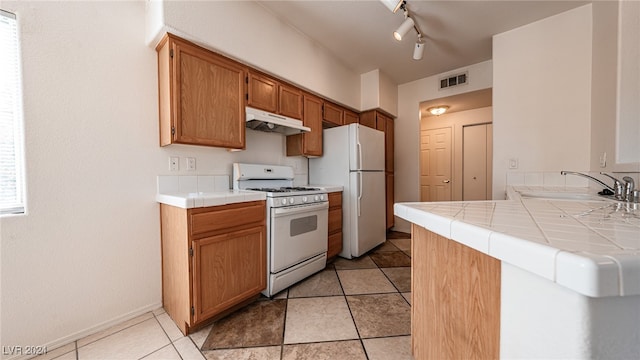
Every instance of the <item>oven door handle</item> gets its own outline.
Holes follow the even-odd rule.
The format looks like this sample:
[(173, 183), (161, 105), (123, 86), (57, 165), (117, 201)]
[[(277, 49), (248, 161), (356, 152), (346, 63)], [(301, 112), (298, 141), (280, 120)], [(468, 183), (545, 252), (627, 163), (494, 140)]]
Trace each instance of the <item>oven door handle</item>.
[(274, 209), (274, 215), (276, 216), (290, 214), (295, 213), (300, 214), (308, 212), (318, 211), (319, 210), (328, 209), (328, 202), (324, 202), (310, 205), (305, 205), (289, 207), (277, 208)]

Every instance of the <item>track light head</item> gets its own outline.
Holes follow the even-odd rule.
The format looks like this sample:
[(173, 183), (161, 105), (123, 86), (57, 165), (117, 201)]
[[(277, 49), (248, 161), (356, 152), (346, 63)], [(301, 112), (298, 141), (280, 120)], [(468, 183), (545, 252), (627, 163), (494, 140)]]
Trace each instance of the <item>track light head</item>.
[(400, 26), (393, 34), (394, 38), (399, 41), (403, 40), (402, 39), (410, 29), (414, 28), (414, 22), (412, 18), (408, 16), (407, 16), (404, 21)]
[(391, 12), (395, 13), (401, 8), (402, 8), (406, 1), (402, 0), (380, 0)]
[(416, 60), (421, 60), (423, 56), (425, 43), (422, 40), (422, 38), (419, 34), (417, 42), (415, 44), (413, 55), (413, 59)]

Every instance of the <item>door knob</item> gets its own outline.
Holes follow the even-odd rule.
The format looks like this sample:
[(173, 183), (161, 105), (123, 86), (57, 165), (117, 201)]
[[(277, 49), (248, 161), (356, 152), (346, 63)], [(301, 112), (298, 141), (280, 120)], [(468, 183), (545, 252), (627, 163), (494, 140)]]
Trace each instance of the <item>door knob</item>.
[(450, 180), (446, 179), (448, 180), (444, 180), (441, 182), (446, 183), (450, 183)]

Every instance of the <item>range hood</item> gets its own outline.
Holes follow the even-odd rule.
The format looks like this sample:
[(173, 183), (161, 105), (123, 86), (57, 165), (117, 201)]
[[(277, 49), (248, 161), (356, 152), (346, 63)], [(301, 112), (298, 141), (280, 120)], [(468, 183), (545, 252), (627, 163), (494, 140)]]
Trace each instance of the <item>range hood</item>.
[(255, 130), (267, 132), (275, 132), (287, 135), (295, 134), (303, 132), (311, 132), (310, 128), (303, 125), (302, 121), (292, 118), (275, 114), (262, 110), (257, 109), (250, 107), (246, 107), (246, 127)]

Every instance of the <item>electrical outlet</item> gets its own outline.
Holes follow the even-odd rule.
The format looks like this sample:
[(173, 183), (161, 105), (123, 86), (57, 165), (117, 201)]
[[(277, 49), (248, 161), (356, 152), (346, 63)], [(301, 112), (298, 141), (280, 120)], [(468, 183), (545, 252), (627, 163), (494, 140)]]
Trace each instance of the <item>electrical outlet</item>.
[(192, 157), (188, 157), (186, 158), (187, 164), (187, 171), (195, 171), (196, 169), (196, 159)]
[(509, 169), (518, 169), (518, 158), (511, 158), (510, 160), (509, 158), (509, 163), (508, 165)]
[(172, 171), (179, 171), (179, 157), (174, 156), (170, 156), (172, 157), (169, 157), (169, 170)]
[(599, 163), (601, 168), (605, 168), (606, 166), (606, 152), (603, 152), (599, 159)]

